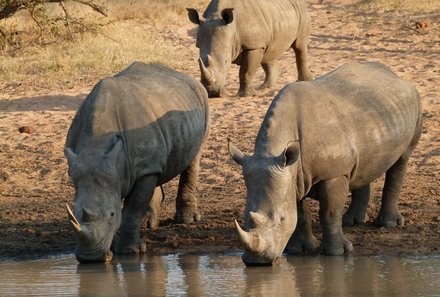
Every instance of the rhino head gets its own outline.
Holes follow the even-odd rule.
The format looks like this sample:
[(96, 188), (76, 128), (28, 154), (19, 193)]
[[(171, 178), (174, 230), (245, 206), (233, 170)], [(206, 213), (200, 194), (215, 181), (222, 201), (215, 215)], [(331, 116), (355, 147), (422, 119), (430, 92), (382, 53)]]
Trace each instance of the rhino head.
[(236, 228), (239, 236), (244, 245), (245, 249), (242, 259), (247, 266), (266, 265), (272, 265), (282, 253), (296, 227), (297, 222), (295, 165), (299, 155), (299, 147), (298, 142), (290, 142), (279, 156), (246, 156), (229, 142), (229, 151), (234, 161), (242, 166), (244, 179), (247, 190), (246, 206), (244, 216), (245, 232), (235, 220)]
[(75, 251), (76, 257), (79, 262), (110, 262), (112, 255), (110, 248), (113, 238), (117, 231), (121, 223), (122, 212), (121, 209), (121, 188), (118, 173), (123, 148), (123, 144), (122, 140), (118, 140), (114, 145), (109, 152), (102, 154), (97, 154), (87, 150), (80, 151), (77, 155), (71, 148), (65, 147), (65, 155), (68, 160), (69, 168), (69, 174), (75, 186), (75, 207), (73, 213), (67, 205), (70, 222), (75, 232), (77, 240), (77, 247)]
[(223, 91), (226, 78), (232, 62), (233, 49), (235, 44), (236, 27), (232, 8), (223, 9), (219, 15), (214, 14), (213, 17), (202, 20), (199, 16), (197, 10), (188, 8), (188, 16), (191, 22), (198, 25), (198, 29), (196, 46), (199, 48), (199, 65), (201, 73), (201, 81), (208, 93), (209, 97), (220, 97)]

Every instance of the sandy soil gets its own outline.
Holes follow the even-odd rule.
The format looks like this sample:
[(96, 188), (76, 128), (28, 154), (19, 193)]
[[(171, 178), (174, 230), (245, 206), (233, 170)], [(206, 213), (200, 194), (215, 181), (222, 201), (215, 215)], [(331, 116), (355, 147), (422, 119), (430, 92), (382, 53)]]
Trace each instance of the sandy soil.
[[(354, 254), (440, 254), (440, 182), (439, 178), (440, 156), (440, 110), (439, 99), (440, 51), (438, 14), (411, 14), (398, 12), (359, 14), (347, 9), (350, 1), (327, 1), (311, 0), (309, 7), (312, 16), (313, 30), (310, 46), (311, 71), (317, 77), (349, 61), (381, 61), (390, 67), (401, 77), (412, 81), (422, 95), (425, 120), (422, 138), (411, 160), (407, 177), (401, 194), (400, 209), (406, 220), (405, 226), (393, 229), (376, 228), (372, 224), (380, 206), (380, 190), (384, 180), (376, 181), (376, 190), (368, 210), (369, 222), (365, 225), (343, 229), (346, 235), (354, 243)], [(67, 175), (67, 166), (63, 151), (66, 133), (76, 110), (92, 86), (87, 86), (67, 92), (62, 89), (42, 89), (24, 94), (14, 90), (13, 86), (6, 86), (0, 93), (0, 258), (20, 256), (37, 256), (72, 251), (75, 244), (64, 207), (65, 203), (73, 204), (73, 189)], [(186, 252), (218, 252), (239, 251), (241, 247), (233, 227), (233, 220), (242, 218), (246, 192), (239, 167), (232, 162), (227, 152), (227, 137), (244, 151), (251, 154), (255, 137), (267, 108), (277, 91), (286, 84), (297, 79), (293, 52), (289, 51), (281, 58), (282, 70), (278, 89), (258, 93), (254, 98), (238, 98), (234, 96), (238, 88), (238, 67), (232, 67), (227, 84), (227, 96), (210, 101), (212, 112), (212, 129), (208, 144), (204, 151), (199, 187), (202, 221), (191, 225), (177, 225), (172, 222), (175, 207), (176, 179), (165, 186), (166, 198), (163, 205), (159, 230), (142, 229), (141, 233), (151, 253)], [(181, 28), (163, 28), (163, 32), (173, 39), (178, 47), (188, 52), (188, 61), (193, 61), (193, 67), (184, 71), (199, 78), (193, 26)], [(317, 202), (311, 202), (314, 209), (314, 233), (320, 238), (319, 224), (316, 216)], [(416, 21), (432, 20), (428, 27), (416, 30)], [(20, 126), (30, 126), (35, 130), (33, 134), (19, 133)], [(263, 81), (263, 71), (259, 70), (256, 85)]]

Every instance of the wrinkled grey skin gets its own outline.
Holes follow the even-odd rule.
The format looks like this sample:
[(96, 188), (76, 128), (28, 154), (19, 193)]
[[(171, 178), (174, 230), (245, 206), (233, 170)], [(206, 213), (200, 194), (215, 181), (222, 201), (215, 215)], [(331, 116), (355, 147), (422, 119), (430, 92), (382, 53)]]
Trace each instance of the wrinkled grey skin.
[[(150, 227), (155, 228), (158, 224), (158, 211), (163, 195), (158, 187), (180, 174), (179, 186), (176, 201), (176, 213), (175, 220), (179, 223), (189, 223), (200, 219), (196, 189), (202, 146), (208, 134), (209, 126), (209, 113), (206, 90), (199, 82), (183, 74), (157, 64), (147, 64), (136, 62), (115, 76), (103, 79), (99, 82), (81, 105), (72, 123), (67, 136), (65, 151), (69, 166), (69, 173), (75, 186), (75, 203), (74, 216), (69, 216), (76, 231), (78, 241), (76, 256), (80, 262), (106, 260), (113, 240), (113, 248), (117, 253), (132, 253), (143, 252), (145, 248), (140, 242), (139, 231), (144, 214)], [(113, 239), (119, 228), (119, 240)]]
[(260, 88), (274, 88), (278, 77), (278, 65), (276, 61), (290, 46), (295, 51), (298, 74), (298, 80), (311, 80), (312, 76), (308, 68), (307, 53), (310, 31), (310, 17), (307, 11), (305, 1), (299, 0), (211, 0), (201, 19), (196, 9), (188, 9), (188, 15), (190, 20), (199, 26), (196, 45), (200, 51), (199, 65), (201, 72), (201, 82), (206, 87), (209, 97), (220, 97), (223, 90), (226, 78), (232, 62), (240, 66), (239, 75), (240, 86), (238, 96), (252, 96), (255, 92), (252, 82), (258, 67), (261, 63), (267, 77)]
[[(376, 219), (377, 226), (392, 227), (403, 224), (403, 219), (398, 211), (397, 204), (408, 160), (420, 137), (422, 129), (422, 112), (419, 94), (409, 82), (400, 79), (381, 63), (348, 63), (330, 73), (310, 82), (299, 82), (288, 85), (280, 91), (269, 108), (258, 134), (253, 156), (246, 156), (230, 143), (229, 149), (233, 159), (243, 167), (243, 174), (247, 189), (247, 202), (244, 216), (246, 232), (237, 223), (237, 229), (246, 249), (243, 258), (246, 265), (261, 265), (273, 263), (286, 247), (287, 252), (313, 252), (317, 246), (317, 239), (312, 235), (310, 214), (304, 203), (305, 196), (319, 200), (319, 214), (323, 237), (319, 251), (327, 255), (337, 255), (353, 250), (352, 245), (342, 232), (342, 220), (349, 224), (364, 222), (370, 189), (370, 183), (385, 173), (385, 184), (383, 190), (381, 209)], [(343, 218), (344, 206), (350, 190), (352, 194), (352, 203)]]

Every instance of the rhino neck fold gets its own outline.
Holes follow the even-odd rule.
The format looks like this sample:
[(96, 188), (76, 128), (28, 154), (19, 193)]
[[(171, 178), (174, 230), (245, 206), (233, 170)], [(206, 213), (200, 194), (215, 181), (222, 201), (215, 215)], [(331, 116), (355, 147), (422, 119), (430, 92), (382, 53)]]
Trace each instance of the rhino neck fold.
[(293, 169), (292, 176), (297, 179), (292, 181), (296, 184), (296, 201), (297, 201), (301, 200), (310, 189), (311, 186), (303, 170), (303, 167), (301, 155), (300, 155), (295, 166), (292, 166), (292, 171)]
[(239, 55), (241, 54), (242, 50), (239, 36), (238, 36), (237, 32), (235, 32), (234, 37), (234, 39), (231, 50), (231, 62), (232, 62), (236, 61)]

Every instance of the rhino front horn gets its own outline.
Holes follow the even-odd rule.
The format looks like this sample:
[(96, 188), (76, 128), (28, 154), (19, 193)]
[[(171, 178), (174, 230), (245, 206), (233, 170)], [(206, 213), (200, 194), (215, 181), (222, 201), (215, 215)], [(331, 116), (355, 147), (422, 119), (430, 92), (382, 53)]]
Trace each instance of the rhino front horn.
[[(210, 85), (215, 84), (215, 80), (213, 76), (211, 71), (206, 67), (201, 57), (199, 57), (199, 65), (203, 76)], [(207, 61), (211, 59), (209, 55), (208, 54)]]
[(72, 226), (77, 233), (81, 232), (81, 226), (80, 224), (71, 210), (68, 204), (66, 202), (66, 206), (69, 219)]
[(236, 229), (238, 233), (240, 239), (243, 243), (246, 249), (253, 252), (257, 252), (258, 253), (261, 249), (261, 245), (262, 241), (259, 234), (254, 231), (255, 232), (247, 232), (242, 229), (236, 220), (234, 220)]

